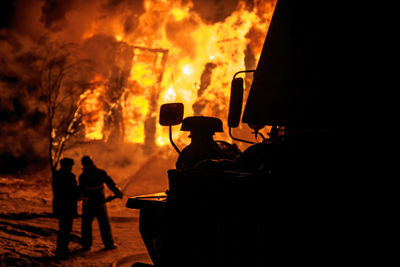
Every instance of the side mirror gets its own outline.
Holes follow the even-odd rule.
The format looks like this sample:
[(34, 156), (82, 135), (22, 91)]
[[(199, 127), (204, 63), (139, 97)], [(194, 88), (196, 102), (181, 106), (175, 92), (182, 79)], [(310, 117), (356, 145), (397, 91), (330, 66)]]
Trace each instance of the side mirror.
[(159, 124), (163, 126), (168, 126), (177, 125), (181, 123), (183, 119), (184, 107), (185, 106), (181, 103), (169, 103), (161, 105), (160, 109)]
[(243, 78), (236, 78), (237, 75), (241, 73), (254, 73), (256, 70), (246, 70), (242, 71), (236, 72), (233, 78), (231, 85), (231, 94), (229, 110), (228, 118), (229, 134), (232, 139), (235, 140), (247, 143), (254, 144), (254, 142), (249, 141), (237, 138), (232, 135), (232, 128), (238, 127), (240, 122), (242, 110), (244, 86), (243, 85)]
[(228, 118), (228, 125), (231, 129), (232, 128), (238, 127), (240, 121), (242, 109), (243, 97), (243, 78), (235, 78), (232, 80), (231, 87), (231, 93), (229, 109)]
[(160, 114), (159, 121), (160, 125), (165, 126), (169, 126), (169, 138), (172, 145), (177, 152), (180, 153), (179, 149), (173, 141), (172, 138), (172, 126), (175, 125), (182, 123), (184, 110), (184, 105), (181, 103), (169, 103), (161, 105), (160, 110)]

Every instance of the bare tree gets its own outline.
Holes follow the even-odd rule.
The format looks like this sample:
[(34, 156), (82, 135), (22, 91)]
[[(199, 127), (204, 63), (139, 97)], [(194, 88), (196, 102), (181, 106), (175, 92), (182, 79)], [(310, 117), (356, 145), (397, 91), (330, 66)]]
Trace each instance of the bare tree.
[(88, 62), (80, 59), (76, 52), (74, 45), (66, 44), (49, 43), (44, 46), (47, 50), (38, 57), (38, 76), (37, 85), (41, 93), (41, 100), (45, 102), (48, 127), (47, 126), (48, 149), (48, 158), (51, 171), (52, 183), (53, 185), (53, 177), (62, 154), (66, 147), (67, 142), (81, 129), (80, 109), (81, 105), (84, 100), (81, 96), (85, 89), (85, 82), (82, 78), (83, 68), (88, 66)]

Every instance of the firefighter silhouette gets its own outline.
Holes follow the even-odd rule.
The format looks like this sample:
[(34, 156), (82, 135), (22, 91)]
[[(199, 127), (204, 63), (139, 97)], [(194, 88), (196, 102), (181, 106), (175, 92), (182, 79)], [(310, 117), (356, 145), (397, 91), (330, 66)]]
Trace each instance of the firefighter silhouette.
[(83, 171), (79, 178), (79, 184), (81, 195), (83, 200), (82, 217), (82, 250), (86, 251), (90, 250), (92, 243), (92, 223), (94, 218), (97, 217), (102, 240), (106, 249), (112, 249), (116, 248), (112, 236), (106, 205), (106, 199), (104, 193), (104, 184), (106, 184), (110, 190), (112, 190), (117, 197), (122, 197), (122, 192), (117, 187), (115, 183), (107, 174), (104, 170), (97, 168), (89, 156), (84, 156), (81, 160)]
[(213, 138), (214, 132), (223, 132), (222, 123), (220, 119), (211, 117), (195, 116), (184, 118), (181, 128), (181, 131), (190, 131), (191, 143), (181, 151), (176, 163), (176, 168), (179, 170), (184, 170), (193, 169), (196, 165), (202, 161), (212, 159), (219, 159), (224, 157), (224, 152)]
[(63, 259), (67, 259), (69, 254), (68, 246), (70, 241), (70, 233), (72, 229), (73, 219), (77, 213), (78, 188), (75, 175), (71, 172), (74, 161), (70, 158), (63, 158), (60, 162), (61, 168), (54, 173), (53, 187), (54, 193), (54, 207), (55, 215), (58, 220), (59, 228), (57, 235), (57, 247), (55, 253), (56, 257)]

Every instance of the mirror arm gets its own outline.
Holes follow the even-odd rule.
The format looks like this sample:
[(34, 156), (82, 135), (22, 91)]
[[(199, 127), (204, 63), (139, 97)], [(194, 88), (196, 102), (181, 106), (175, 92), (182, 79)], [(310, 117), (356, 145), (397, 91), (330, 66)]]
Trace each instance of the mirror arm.
[(266, 140), (266, 139), (262, 133), (257, 130), (259, 129), (257, 129), (252, 133), (255, 134), (256, 140), (258, 135), (261, 136), (261, 137), (263, 141), (261, 142), (265, 142)]
[[(237, 138), (232, 135), (232, 129), (233, 128), (229, 127), (229, 136), (234, 140), (242, 142), (251, 144), (255, 144), (255, 142), (253, 142)], [(233, 79), (235, 79), (238, 74), (243, 73), (250, 73), (250, 72), (254, 73), (256, 71), (254, 70), (242, 70), (244, 71), (239, 71), (234, 74)]]
[(171, 143), (174, 148), (178, 153), (179, 155), (180, 153), (180, 151), (174, 142), (173, 143), (172, 136), (172, 127), (170, 124), (169, 129), (169, 139)]
[(248, 73), (253, 72), (253, 73), (257, 70), (242, 70), (244, 71), (239, 71), (234, 74), (233, 79), (235, 79), (238, 74), (243, 73)]
[(234, 140), (243, 142), (251, 144), (255, 144), (255, 142), (253, 142), (237, 138), (236, 138), (233, 136), (232, 135), (231, 127), (229, 127), (229, 133), (230, 137)]

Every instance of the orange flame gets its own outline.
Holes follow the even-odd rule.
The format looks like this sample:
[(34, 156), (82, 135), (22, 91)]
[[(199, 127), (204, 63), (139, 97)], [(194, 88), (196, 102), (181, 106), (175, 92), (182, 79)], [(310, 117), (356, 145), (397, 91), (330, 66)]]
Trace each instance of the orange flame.
[(144, 143), (144, 126), (143, 122), (147, 113), (148, 108), (149, 104), (147, 100), (144, 96), (133, 96), (126, 100), (123, 104), (124, 110), (124, 125), (126, 129), (125, 132), (125, 140), (131, 142), (140, 143)]
[[(130, 38), (129, 34), (123, 34), (123, 26), (120, 21), (114, 20), (107, 28), (112, 29), (115, 40), (127, 43), (135, 51), (127, 84), (124, 85), (123, 92), (119, 101), (121, 106), (124, 126), (124, 140), (128, 142), (143, 143), (145, 139), (145, 120), (156, 116), (160, 105), (167, 102), (182, 102), (185, 106), (185, 116), (192, 116), (195, 112), (195, 105), (202, 115), (219, 117), (222, 121), (226, 121), (230, 91), (230, 82), (235, 72), (246, 69), (245, 60), (246, 54), (250, 48), (254, 56), (253, 62), (257, 62), (260, 55), (268, 24), (272, 14), (275, 2), (271, 1), (257, 1), (252, 11), (247, 7), (244, 1), (239, 1), (236, 10), (222, 21), (212, 24), (204, 23), (200, 16), (193, 10), (193, 5), (189, 0), (185, 6), (163, 0), (155, 1), (146, 0), (144, 3), (145, 11), (138, 19), (138, 28), (144, 34), (134, 39)], [(94, 80), (100, 84), (96, 88), (86, 91), (81, 97), (84, 101), (82, 109), (86, 139), (104, 139), (103, 129), (105, 112), (100, 98), (106, 92), (105, 85), (107, 80), (97, 76)], [(157, 125), (155, 141), (158, 145), (168, 144), (168, 131)], [(89, 38), (102, 28), (101, 21), (92, 25), (91, 31), (84, 34), (84, 38)]]
[[(82, 117), (85, 127), (85, 136), (87, 139), (98, 140), (104, 139), (103, 138), (104, 114), (106, 114), (102, 108), (102, 105), (100, 100), (101, 96), (105, 91), (104, 85), (98, 85), (98, 86), (83, 93), (80, 97), (82, 101), (81, 108), (83, 116)], [(96, 77), (93, 83), (95, 83), (101, 79), (100, 77)]]

